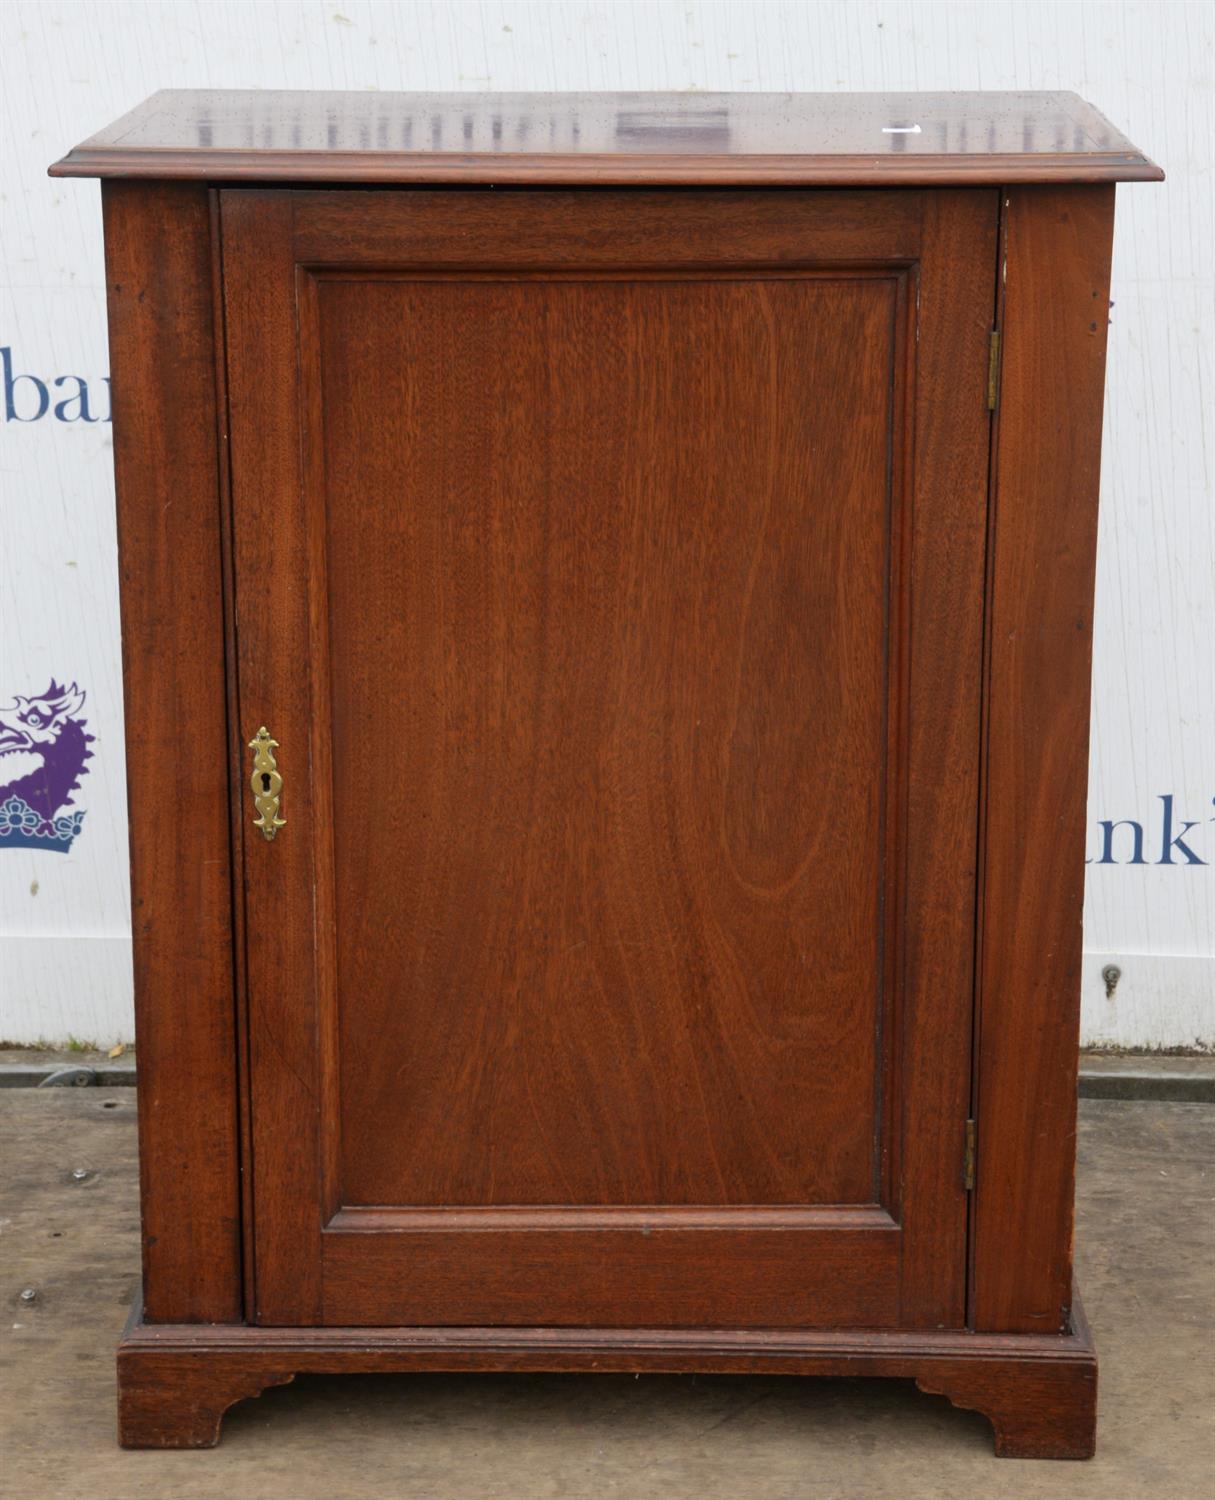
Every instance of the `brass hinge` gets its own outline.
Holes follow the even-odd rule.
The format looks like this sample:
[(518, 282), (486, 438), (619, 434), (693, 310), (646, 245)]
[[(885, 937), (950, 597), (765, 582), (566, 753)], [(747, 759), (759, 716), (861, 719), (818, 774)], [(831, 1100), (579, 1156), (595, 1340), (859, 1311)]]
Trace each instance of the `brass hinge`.
[(997, 408), (1000, 365), (1000, 332), (992, 331), (989, 337), (989, 354), (987, 380), (987, 406), (989, 410), (993, 411)]
[(976, 1145), (977, 1141), (976, 1124), (975, 1119), (967, 1119), (965, 1123), (963, 1167), (963, 1186), (966, 1191), (971, 1191), (975, 1188), (976, 1165)]

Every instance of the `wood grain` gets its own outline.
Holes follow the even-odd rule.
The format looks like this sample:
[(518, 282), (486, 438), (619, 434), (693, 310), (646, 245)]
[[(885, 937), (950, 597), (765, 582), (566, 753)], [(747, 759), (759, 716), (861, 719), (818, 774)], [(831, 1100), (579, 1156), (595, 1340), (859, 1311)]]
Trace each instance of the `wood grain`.
[(586, 1225), (572, 1212), (563, 1228), (514, 1228), (507, 1214), (482, 1215), (493, 1225), (473, 1230), (463, 1224), (425, 1229), (343, 1231), (329, 1227), (322, 1236), (326, 1324), (375, 1327), (410, 1325), (423, 1318), (438, 1324), (463, 1324), (635, 1327), (885, 1328), (899, 1325), (899, 1228), (892, 1222), (853, 1228), (849, 1215), (808, 1228), (769, 1228), (742, 1207), (692, 1228), (664, 1228), (660, 1213), (645, 1227), (615, 1229)]
[(119, 1432), (124, 1447), (214, 1447), (224, 1412), (235, 1402), (302, 1373), (441, 1371), (500, 1371), (695, 1372), (903, 1378), (990, 1418), (998, 1457), (1086, 1458), (1094, 1451), (1097, 1375), (1092, 1340), (1076, 1299), (1074, 1321), (1065, 1335), (1005, 1337), (975, 1333), (636, 1329), (480, 1328), (317, 1329), (156, 1328), (133, 1321), (119, 1350)]
[(226, 1321), (242, 1317), (240, 1223), (224, 627), (212, 298), (211, 223), (207, 190), (203, 186), (106, 184), (103, 195), (114, 409), (114, 449), (121, 587), (136, 1011), (139, 1040), (139, 1102), (145, 1316), (152, 1321)]
[[(242, 879), (246, 937), (245, 974), (254, 1183), (256, 1297), (249, 1314), (270, 1321), (307, 1321), (319, 1315), (321, 1301), (318, 1186), (320, 1139), (317, 1113), (321, 1073), (316, 969), (311, 961), (316, 937), (314, 839), (324, 839), (327, 824), (313, 815), (312, 780), (307, 773), (313, 716), (308, 575), (309, 540), (299, 478), (300, 435), (294, 269), (290, 256), (291, 198), (282, 193), (253, 204), (221, 195), (231, 463), (239, 721), (233, 728), (227, 755), (243, 828)], [(247, 743), (263, 723), (281, 744), (276, 756), (284, 782), (280, 808), (286, 824), (272, 844), (255, 829), (247, 779), (251, 764)], [(229, 253), (229, 246), (251, 231), (260, 249), (252, 259)], [(273, 498), (255, 525), (246, 524), (254, 497)], [(295, 903), (283, 899), (285, 888), (306, 893)], [(263, 1274), (268, 1260), (281, 1269), (278, 1277)]]
[[(996, 212), (995, 194), (901, 195), (532, 195), (499, 201), (487, 217), (476, 195), (299, 194), (288, 214), (274, 194), (224, 192), (240, 661), (308, 752), (293, 768), (296, 810), (331, 803), (333, 813), (248, 854), (252, 904), (279, 927), (250, 953), (250, 1027), (259, 1029), (253, 970), (272, 988), (253, 1048), (259, 1317), (361, 1321), (486, 1319), (518, 1317), (519, 1287), (556, 1261), (553, 1233), (481, 1226), (460, 1255), (435, 1257), (435, 1234), (397, 1226), (324, 1236), (322, 1295), (316, 1234), (339, 1207), (719, 1206), (720, 1221), (664, 1242), (685, 1266), (736, 1255), (734, 1307), (723, 1281), (716, 1320), (829, 1321), (848, 1302), (866, 1323), (901, 1321), (962, 1323), (965, 1203), (958, 1171), (969, 1049), (986, 416), (982, 395)], [(855, 1252), (882, 1288), (865, 1293), (841, 1271), (845, 1228), (815, 1227), (754, 1286), (746, 1249), (771, 1204), (878, 1204), (908, 1215), (893, 1280), (888, 1235)], [(588, 1227), (566, 1234), (567, 1289), (546, 1279), (562, 1317), (606, 1319)], [(658, 1317), (655, 1290), (613, 1278), (613, 1321)], [(676, 1323), (694, 1315), (648, 1245), (645, 1262)], [(307, 656), (313, 677), (306, 723), (299, 684), (273, 665)], [(932, 872), (933, 901), (904, 893), (904, 865)], [(533, 264), (561, 235), (562, 267)]]
[(796, 185), (970, 185), (1032, 181), (1160, 180), (1162, 173), (1094, 109), (1072, 93), (831, 93), (421, 94), (181, 90), (160, 92), (52, 166), (52, 176), (114, 175), (235, 181), (550, 184), (554, 183)]
[[(568, 101), (544, 150), (519, 139), (480, 152), (475, 109), (454, 152), (455, 104), (436, 105), (425, 150), (378, 140), (349, 153), (343, 131), (403, 125), (417, 102), (352, 102), (320, 146), (307, 114), (289, 151), (234, 140), (265, 99), (212, 99), (211, 140), (175, 146), (171, 131), (202, 126), (173, 95), (93, 147), (110, 171), (306, 175), (356, 168), (363, 184), (458, 174), (468, 181), (841, 181), (844, 191), (325, 191), (106, 184), (139, 995), (147, 1312), (119, 1354), (124, 1441), (213, 1442), (224, 1406), (300, 1369), (758, 1369), (904, 1376), (992, 1416), (999, 1452), (1080, 1457), (1092, 1451), (1096, 1364), (1069, 1285), (1082, 849), (1093, 555), (1113, 188), (1056, 185), (1126, 172), (1102, 121), (1075, 100), (994, 101), (984, 152), (960, 149), (968, 104), (922, 101), (937, 138), (891, 146), (865, 167), (852, 147), (894, 103)], [(251, 829), (245, 742), (262, 722), (279, 741), (286, 826), (272, 845)], [(1009, 164), (1021, 188), (872, 191), (859, 181), (983, 181)], [(980, 1132), (968, 1265), (961, 1127), (972, 1109)], [(991, 319), (1004, 340), (995, 435), (983, 396)], [(174, 819), (139, 780), (174, 767)], [(535, 100), (499, 117), (532, 130)]]
[(889, 1199), (903, 1223), (902, 1314), (907, 1325), (952, 1327), (964, 1324), (967, 1246), (964, 1214), (950, 1211), (962, 1192), (961, 1157), (969, 1100), (974, 984), (984, 571), (989, 418), (985, 401), (985, 370), (992, 314), (998, 199), (991, 191), (952, 191), (923, 195), (924, 250), (919, 268), (913, 453), (904, 454), (914, 485), (911, 532), (903, 551), (909, 579), (905, 622), (892, 621), (892, 639), (903, 650), (906, 693), (904, 805), (888, 832), (905, 858), (903, 948), (887, 982), (902, 998), (901, 1031), (887, 1040), (883, 1109), (900, 1122), (892, 1137), (903, 1149), (891, 1173)]
[(1091, 638), (1103, 388), (1114, 189), (1012, 189), (1005, 198), (1003, 229), (1002, 365), (993, 477), (981, 948), (977, 1066), (978, 1182), (975, 1200), (972, 1314), (977, 1329), (1047, 1333), (1066, 1326), (1069, 1315)]
[[(935, 1350), (930, 1368), (881, 1364), (927, 1348), (879, 1346), (874, 1365), (993, 1413), (1004, 1452), (1091, 1452), (1093, 1355), (1071, 1344), (1070, 1233), (1088, 655), (1112, 188), (1009, 190), (996, 295), (996, 193), (530, 193), (486, 206), (484, 194), (222, 192), (222, 279), (208, 193), (188, 187), (106, 189), (116, 367), (146, 386), (163, 368), (208, 390), (199, 415), (116, 396), (124, 593), (133, 684), (130, 759), (161, 756), (183, 723), (214, 735), (186, 852), (132, 817), (154, 1089), (144, 1097), (148, 1231), (149, 1318), (240, 1317), (236, 1016), (248, 1027), (253, 1317), (266, 1325), (338, 1325), (338, 1343), (307, 1346), (354, 1362), (359, 1326), (519, 1326), (541, 1336), (524, 1358), (586, 1358), (558, 1334), (599, 1329), (608, 1361), (637, 1359), (636, 1329), (787, 1329), (811, 1363), (871, 1346), (836, 1329), (959, 1329), (965, 1318), (966, 1197), (958, 1174), (968, 1089), (976, 900), (981, 1018), (974, 1072), (980, 1141), (969, 1313), (981, 1340)], [(288, 829), (267, 845), (238, 813), (247, 983), (234, 996), (227, 783), (243, 798), (245, 740), (263, 720), (280, 741)], [(204, 1340), (203, 1388), (167, 1431), (202, 1443), (225, 1400), (291, 1368)], [(203, 1025), (175, 1026), (161, 984), (184, 955), (157, 922), (184, 897), (196, 922)], [(188, 1148), (165, 1153), (164, 1059), (201, 1069), (209, 1111)], [(989, 515), (983, 373), (993, 301), (1005, 341)], [(161, 1402), (140, 1377), (129, 1383), (130, 1432), (156, 1426)], [(225, 388), (231, 441), (231, 557), (223, 551)], [(520, 1358), (515, 1345), (476, 1338), (479, 1359)], [(225, 630), (238, 670), (225, 700)], [(176, 685), (151, 706), (151, 671)], [(223, 329), (209, 309), (222, 281)]]
[[(670, 271), (709, 266), (756, 269), (805, 268), (820, 264), (904, 267), (918, 258), (921, 242), (922, 196), (892, 192), (878, 199), (864, 190), (788, 191), (775, 198), (736, 189), (690, 190), (677, 194), (641, 188), (627, 194), (559, 189), (509, 193), (444, 191), (438, 213), (435, 192), (423, 189), (389, 191), (372, 188), (358, 194), (319, 190), (295, 192), (294, 254), (299, 263), (334, 268), (358, 266), (366, 276), (380, 268), (560, 270), (582, 273), (594, 269)], [(671, 233), (672, 212), (677, 208), (678, 236)]]
[(885, 278), (735, 280), (323, 281), (320, 298), (330, 628), (343, 1204), (839, 1204), (875, 1201), (876, 1052), (887, 870), (881, 840), (886, 755), (885, 629), (895, 281)]

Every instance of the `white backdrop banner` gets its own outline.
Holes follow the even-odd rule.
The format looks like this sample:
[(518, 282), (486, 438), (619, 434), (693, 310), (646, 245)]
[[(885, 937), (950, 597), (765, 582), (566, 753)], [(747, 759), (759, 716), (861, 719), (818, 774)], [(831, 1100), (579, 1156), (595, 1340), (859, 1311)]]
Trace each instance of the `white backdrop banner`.
[[(335, 88), (357, 90), (1077, 90), (1167, 169), (1167, 184), (1120, 189), (1113, 281), (1097, 603), (1083, 1018), (1086, 1043), (1144, 1047), (1215, 1046), (1215, 498), (1212, 493), (1215, 194), (1211, 183), (1213, 10), (1197, 4), (825, 0), (785, 3), (402, 3), (8, 3), (0, 8), (0, 200), (3, 229), (0, 294), (0, 1039), (17, 1041), (128, 1040), (132, 1024), (122, 707), (100, 204), (97, 184), (47, 179), (47, 164), (158, 88)], [(171, 812), (173, 767), (131, 767), (132, 781)]]

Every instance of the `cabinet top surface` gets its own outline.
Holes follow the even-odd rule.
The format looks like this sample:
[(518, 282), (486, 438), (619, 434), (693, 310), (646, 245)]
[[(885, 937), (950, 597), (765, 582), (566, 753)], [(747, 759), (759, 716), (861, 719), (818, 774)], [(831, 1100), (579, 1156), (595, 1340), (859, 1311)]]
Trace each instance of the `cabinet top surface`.
[(359, 92), (182, 90), (159, 92), (52, 165), (51, 175), (232, 181), (514, 184), (794, 184), (850, 186), (1161, 180), (1163, 173), (1091, 106), (1070, 92), (799, 94), (726, 93), (398, 94)]

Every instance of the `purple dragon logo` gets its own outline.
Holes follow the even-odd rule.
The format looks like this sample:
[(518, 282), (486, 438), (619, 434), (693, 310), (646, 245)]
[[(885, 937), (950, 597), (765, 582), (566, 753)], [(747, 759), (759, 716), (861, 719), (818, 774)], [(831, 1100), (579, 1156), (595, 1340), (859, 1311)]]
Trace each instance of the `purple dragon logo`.
[(86, 695), (74, 682), (69, 689), (52, 680), (45, 693), (29, 699), (18, 695), (12, 704), (0, 709), (0, 847), (25, 847), (66, 853), (83, 826), (84, 810), (72, 809), (72, 796), (92, 754), (88, 747), (96, 738), (86, 732), (81, 714)]

